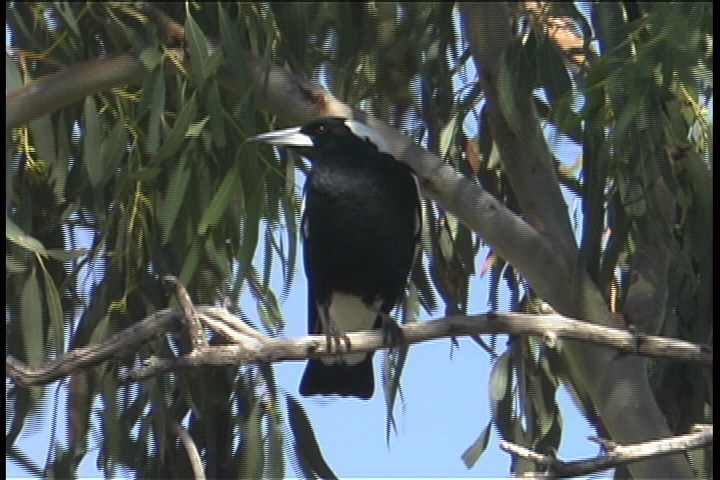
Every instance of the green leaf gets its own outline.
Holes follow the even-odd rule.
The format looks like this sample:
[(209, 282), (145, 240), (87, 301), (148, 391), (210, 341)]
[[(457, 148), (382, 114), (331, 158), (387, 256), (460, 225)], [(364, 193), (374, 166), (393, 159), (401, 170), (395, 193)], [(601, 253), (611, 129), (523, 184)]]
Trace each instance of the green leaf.
[(242, 426), (242, 434), (243, 448), (240, 455), (240, 465), (239, 478), (243, 479), (248, 478), (264, 478), (263, 473), (263, 460), (264, 454), (262, 432), (262, 409), (260, 403), (256, 403), (250, 407), (250, 411)]
[(258, 313), (266, 329), (271, 332), (277, 332), (284, 324), (283, 317), (275, 296), (274, 292), (260, 283), (256, 270), (252, 267), (250, 272), (246, 277), (248, 280), (248, 286), (253, 296), (257, 301), (256, 305)]
[(28, 364), (32, 366), (37, 366), (43, 361), (45, 349), (43, 327), (43, 302), (35, 269), (33, 268), (28, 277), (23, 287), (21, 295), (21, 311), (20, 319), (21, 323), (25, 358)]
[(201, 136), (204, 130), (205, 125), (209, 122), (209, 116), (207, 116), (197, 122), (191, 123), (188, 128), (186, 133), (186, 137), (191, 138), (195, 138)]
[(51, 324), (51, 332), (52, 334), (50, 344), (54, 343), (54, 352), (57, 356), (65, 352), (64, 324), (63, 312), (59, 293), (51, 276), (41, 261), (40, 264), (43, 271), (44, 288), (46, 296), (46, 302)]
[(235, 167), (231, 167), (228, 171), (220, 186), (216, 192), (210, 204), (203, 214), (198, 226), (198, 234), (202, 236), (206, 234), (209, 227), (217, 224), (225, 212), (230, 202), (235, 201), (238, 193), (237, 186), (240, 183), (239, 178), (239, 174)]
[[(502, 56), (498, 72), (497, 86), (500, 106), (506, 120), (516, 135), (527, 135), (528, 128), (525, 123), (529, 120), (521, 115), (517, 104), (519, 99), (529, 97), (535, 84), (535, 63), (534, 54), (531, 55), (532, 48), (524, 45), (519, 38), (510, 43), (506, 48)], [(531, 35), (529, 40), (535, 38)]]
[(38, 240), (31, 236), (25, 234), (10, 218), (6, 216), (6, 238), (17, 245), (32, 252), (46, 257), (48, 253), (43, 245)]
[(190, 53), (190, 59), (192, 66), (192, 73), (198, 85), (202, 84), (206, 77), (203, 76), (203, 68), (208, 57), (208, 43), (202, 31), (193, 18), (190, 9), (190, 4), (187, 4), (186, 12), (185, 31), (185, 37), (188, 42)]
[(93, 183), (93, 186), (97, 186), (102, 185), (117, 174), (118, 165), (127, 151), (128, 134), (122, 121), (118, 121), (101, 143), (100, 150), (99, 173), (100, 177), (94, 180), (98, 183)]
[(91, 250), (87, 249), (66, 250), (56, 249), (47, 249), (47, 255), (52, 258), (61, 262), (70, 262), (77, 259), (89, 254)]
[(62, 112), (57, 122), (57, 126), (56, 130), (57, 134), (57, 160), (50, 165), (50, 182), (52, 186), (55, 199), (57, 204), (64, 204), (66, 201), (66, 191), (67, 181), (70, 169), (70, 160), (72, 156), (70, 143), (71, 139), (65, 134), (69, 129), (69, 124), (67, 112)]
[(234, 55), (228, 54), (237, 48), (246, 47), (245, 42), (241, 40), (241, 36), (239, 32), (242, 23), (232, 20), (228, 15), (227, 10), (222, 4), (218, 4), (218, 20), (221, 40), (221, 44), (226, 51), (225, 57), (227, 62), (231, 65), (234, 72), (244, 79), (249, 77), (246, 71), (246, 65), (241, 55), (236, 54)]
[(492, 423), (487, 424), (478, 437), (463, 453), (461, 457), (463, 462), (468, 469), (474, 465), (487, 448), (489, 441), (491, 431)]
[(20, 260), (9, 255), (6, 255), (6, 266), (7, 274), (18, 274), (26, 272), (28, 267)]
[(179, 161), (176, 165), (171, 175), (165, 195), (159, 206), (157, 218), (161, 228), (162, 240), (163, 245), (167, 244), (171, 237), (179, 211), (185, 202), (187, 192), (187, 188), (191, 174), (190, 170), (186, 168), (186, 156), (182, 155)]
[(266, 452), (266, 468), (264, 474), (266, 478), (286, 478), (284, 458), (284, 440), (283, 431), (280, 424), (279, 426), (273, 415), (268, 415), (269, 425), (269, 446)]
[(286, 396), (290, 429), (293, 436), (298, 463), (297, 465), (305, 477), (312, 478), (317, 477), (327, 479), (333, 479), (337, 478), (334, 473), (327, 464), (323, 456), (312, 427), (306, 414), (300, 403), (291, 396)]
[(75, 36), (82, 37), (79, 27), (72, 8), (71, 4), (67, 2), (55, 2), (56, 11), (61, 15), (67, 26), (71, 29)]
[(391, 430), (397, 431), (394, 413), (395, 402), (399, 397), (402, 403), (402, 391), (400, 383), (401, 374), (406, 364), (409, 350), (409, 346), (403, 346), (386, 350), (384, 356), (382, 376), (383, 380), (383, 390), (385, 395), (386, 411), (386, 444), (389, 444)]
[(6, 49), (6, 92), (14, 92), (22, 86), (22, 80), (19, 71), (15, 62), (12, 57), (8, 54)]
[(197, 269), (200, 259), (200, 239), (195, 239), (192, 243), (192, 245), (189, 251), (185, 257), (185, 263), (184, 263), (179, 277), (181, 282), (185, 284), (189, 283), (192, 279)]
[(504, 438), (512, 438), (514, 427), (512, 403), (512, 368), (510, 360), (511, 358), (510, 352), (506, 351), (498, 358), (492, 368), (489, 381), (490, 403), (493, 421)]
[(103, 165), (101, 154), (101, 143), (102, 139), (100, 119), (95, 101), (92, 95), (85, 97), (84, 106), (84, 119), (83, 146), (83, 159), (88, 172), (88, 177), (92, 186), (101, 185), (104, 174)]
[(111, 327), (110, 319), (110, 315), (103, 315), (97, 323), (97, 324), (93, 330), (88, 343), (91, 344), (98, 344), (105, 340), (114, 333)]
[(457, 133), (456, 126), (457, 117), (455, 116), (443, 127), (440, 138), (440, 143), (439, 156), (444, 159), (449, 157), (450, 152), (450, 148), (455, 144), (454, 140)]
[(550, 39), (546, 37), (538, 44), (537, 55), (538, 77), (541, 84), (545, 89), (546, 95), (549, 102), (552, 105), (556, 104), (560, 99), (571, 93), (572, 85), (569, 75), (564, 63), (561, 53), (556, 46)]
[(207, 110), (210, 118), (210, 127), (212, 134), (213, 141), (218, 148), (224, 148), (226, 145), (224, 117), (224, 111), (222, 106), (218, 83), (213, 82), (209, 87), (208, 98), (208, 106)]
[(152, 93), (150, 107), (150, 115), (148, 123), (148, 132), (145, 144), (145, 149), (147, 153), (152, 154), (157, 152), (160, 141), (160, 130), (162, 117), (165, 109), (165, 79), (162, 71), (158, 70), (152, 73), (153, 79)]
[(174, 155), (183, 146), (188, 128), (192, 121), (196, 119), (197, 109), (195, 92), (185, 103), (177, 118), (173, 127), (165, 140), (157, 151), (153, 160), (154, 165), (161, 163), (166, 159)]
[[(219, 67), (224, 64), (225, 60), (224, 50), (218, 47), (214, 47), (214, 48), (206, 60), (203, 66), (202, 75), (203, 79), (206, 79), (214, 75)], [(213, 83), (217, 89), (217, 85), (214, 81)]]
[(32, 134), (32, 141), (37, 151), (38, 159), (46, 164), (53, 165), (57, 160), (56, 139), (54, 129), (50, 117), (47, 115), (33, 120), (29, 123)]
[(162, 52), (158, 49), (156, 45), (150, 45), (142, 50), (138, 56), (139, 59), (145, 68), (149, 71), (154, 70), (161, 62), (163, 58)]

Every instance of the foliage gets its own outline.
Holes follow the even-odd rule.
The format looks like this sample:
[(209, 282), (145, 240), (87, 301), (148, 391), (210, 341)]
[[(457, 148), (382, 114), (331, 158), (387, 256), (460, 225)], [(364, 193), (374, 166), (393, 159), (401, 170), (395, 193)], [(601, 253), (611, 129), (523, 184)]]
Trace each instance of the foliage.
[[(276, 117), (255, 108), (254, 81), (238, 52), (247, 51), (272, 64), (283, 65), (327, 87), (336, 96), (400, 129), (522, 215), (488, 119), (487, 96), (475, 79), (457, 11), (451, 3), (294, 3), (156, 3), (151, 6), (184, 27), (184, 37), (170, 34), (144, 7), (122, 2), (16, 2), (7, 8), (7, 92), (73, 65), (134, 51), (146, 70), (141, 80), (95, 92), (13, 129), (7, 145), (6, 289), (7, 353), (32, 365), (78, 347), (100, 341), (173, 302), (158, 281), (165, 274), (177, 274), (197, 303), (219, 303), (268, 335), (282, 334), (285, 320), (278, 301), (291, 289), (296, 273), (300, 195), (296, 185), (306, 168), (300, 159), (283, 153), (276, 156), (245, 142), (247, 136), (277, 127)], [(498, 77), (500, 108), (513, 132), (521, 136), (536, 119), (525, 116), (518, 98), (532, 98), (542, 126), (582, 147), (582, 163), (569, 168), (540, 141), (533, 147), (547, 154), (561, 185), (581, 199), (578, 271), (587, 271), (614, 312), (623, 312), (637, 246), (650, 238), (672, 255), (662, 322), (648, 330), (700, 343), (712, 343), (712, 134), (707, 105), (712, 96), (712, 3), (682, 3), (534, 4), (517, 4), (512, 16), (514, 39), (503, 53)], [(174, 374), (130, 386), (119, 383), (119, 374), (151, 356), (170, 357), (183, 350), (179, 340), (167, 337), (68, 380), (68, 439), (52, 439), (49, 464), (34, 466), (13, 444), (40, 414), (49, 390), (16, 387), (7, 393), (7, 456), (35, 475), (70, 475), (85, 455), (89, 434), (97, 440), (106, 476), (127, 468), (141, 477), (178, 477), (191, 470), (184, 450), (171, 431), (177, 423), (189, 430), (210, 477), (284, 477), (287, 459), (305, 475), (332, 475), (315, 442), (311, 424), (297, 400), (278, 389), (271, 366), (211, 368)], [(510, 263), (492, 254), (480, 272), (474, 271), (482, 240), (447, 211), (425, 199), (423, 240), (424, 268), (415, 268), (403, 318), (413, 322), (420, 303), (430, 312), (441, 306), (447, 314), (466, 313), (469, 279), (478, 273), (490, 279), (489, 303), (496, 308), (503, 288), (510, 289), (513, 309), (538, 314), (541, 302)], [(489, 390), (494, 424), (501, 437), (543, 452), (558, 448), (564, 424), (554, 394), (566, 377), (562, 363), (533, 339), (515, 338), (504, 352), (488, 347), (495, 362)], [(674, 433), (686, 432), (693, 423), (712, 423), (712, 372), (657, 360), (649, 371), (654, 391)], [(660, 177), (676, 204), (674, 219), (666, 221), (654, 195)], [(489, 424), (463, 457), (470, 467), (488, 445)], [(692, 453), (697, 475), (712, 476), (712, 450)], [(215, 73), (228, 65), (241, 83), (231, 92), (217, 84)], [(386, 362), (394, 380), (406, 358), (402, 352)], [(271, 272), (279, 268), (283, 276), (283, 292), (270, 289)], [(249, 293), (256, 300), (257, 312), (242, 311), (241, 298)], [(585, 398), (579, 398), (600, 434), (604, 428)], [(398, 386), (388, 381), (390, 416)], [(521, 462), (512, 466), (517, 473), (533, 468)], [(297, 448), (286, 448), (288, 434)], [(82, 84), (82, 77), (63, 80)]]

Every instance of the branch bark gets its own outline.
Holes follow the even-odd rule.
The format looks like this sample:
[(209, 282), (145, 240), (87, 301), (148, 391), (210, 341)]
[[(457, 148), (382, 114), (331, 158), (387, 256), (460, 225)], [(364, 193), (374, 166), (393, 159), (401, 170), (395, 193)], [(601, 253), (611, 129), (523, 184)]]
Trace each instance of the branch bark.
[[(506, 313), (494, 313), (485, 315), (451, 316), (426, 322), (402, 325), (405, 343), (409, 345), (441, 338), (493, 334), (532, 335), (542, 337), (548, 348), (564, 349), (566, 345), (563, 340), (576, 340), (614, 347), (616, 356), (639, 355), (659, 357), (696, 363), (713, 368), (713, 347), (660, 337), (646, 336), (619, 329), (590, 324), (558, 315), (533, 315)], [(328, 350), (324, 335), (316, 335), (287, 339), (265, 337), (258, 333), (247, 335), (249, 327), (224, 309), (210, 306), (195, 306), (198, 317), (205, 326), (215, 329), (233, 343), (229, 345), (200, 346), (185, 356), (176, 358), (151, 358), (141, 367), (129, 373), (125, 381), (139, 381), (168, 371), (205, 365), (228, 366), (260, 362), (268, 363), (338, 355), (337, 349)], [(166, 333), (180, 331), (185, 313), (182, 308), (161, 310), (101, 343), (78, 348), (39, 366), (31, 367), (11, 357), (6, 358), (6, 375), (17, 385), (26, 386), (46, 384), (91, 367), (116, 356), (139, 350), (142, 344)], [(348, 332), (352, 352), (367, 352), (388, 347), (379, 331)], [(348, 352), (342, 343), (339, 353)], [(241, 332), (235, 327), (242, 323)]]
[(713, 425), (700, 425), (695, 432), (629, 445), (619, 445), (600, 439), (596, 439), (606, 447), (608, 454), (595, 458), (570, 462), (562, 462), (552, 455), (543, 455), (516, 444), (505, 441), (500, 441), (500, 448), (513, 455), (531, 460), (539, 467), (545, 467), (546, 471), (526, 478), (547, 479), (577, 477), (587, 477), (593, 474), (619, 466), (653, 458), (659, 457), (678, 452), (682, 452), (711, 445), (713, 441)]

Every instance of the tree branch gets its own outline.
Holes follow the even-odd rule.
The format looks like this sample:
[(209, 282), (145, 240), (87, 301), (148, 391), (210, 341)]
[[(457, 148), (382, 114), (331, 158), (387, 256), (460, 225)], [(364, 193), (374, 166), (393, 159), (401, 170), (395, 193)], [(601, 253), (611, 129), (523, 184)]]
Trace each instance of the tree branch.
[(604, 456), (590, 459), (570, 462), (559, 461), (554, 455), (543, 455), (516, 444), (505, 441), (500, 441), (500, 448), (513, 455), (531, 460), (539, 467), (545, 467), (546, 471), (526, 478), (546, 479), (576, 477), (586, 477), (598, 472), (639, 461), (708, 446), (713, 443), (713, 425), (699, 425), (695, 432), (629, 445), (618, 445), (602, 439), (594, 439), (606, 446), (607, 452)]
[[(434, 320), (403, 325), (404, 341), (409, 345), (447, 337), (494, 334), (533, 335), (542, 337), (548, 348), (564, 348), (561, 339), (579, 340), (614, 347), (621, 354), (652, 356), (696, 363), (713, 368), (713, 349), (709, 346), (696, 345), (676, 339), (639, 335), (623, 330), (591, 324), (558, 315), (493, 314), (465, 316), (452, 316)], [(224, 325), (218, 332), (236, 344), (197, 347), (190, 355), (175, 358), (150, 358), (143, 366), (128, 373), (125, 381), (139, 381), (168, 371), (205, 365), (228, 366), (260, 362), (268, 363), (338, 355), (338, 350), (328, 350), (324, 335), (313, 335), (288, 339), (264, 337), (257, 332), (251, 336), (245, 333), (250, 327), (241, 322), (243, 331), (237, 331), (238, 320), (224, 309), (208, 306), (195, 306), (201, 322), (211, 328)], [(160, 311), (99, 344), (81, 347), (36, 367), (30, 367), (11, 357), (6, 358), (6, 374), (15, 384), (25, 386), (46, 384), (130, 351), (137, 351), (140, 345), (164, 333), (178, 330), (184, 313), (181, 308)], [(388, 347), (379, 331), (348, 332), (352, 352), (368, 352)], [(347, 348), (341, 343), (339, 353), (348, 352)]]
[(184, 285), (174, 276), (169, 275), (162, 278), (166, 283), (173, 287), (176, 296), (183, 312), (182, 320), (186, 331), (189, 333), (191, 346), (191, 354), (209, 345), (203, 331), (197, 312)]
[(174, 421), (170, 426), (172, 432), (176, 435), (186, 451), (193, 473), (193, 478), (197, 480), (204, 480), (206, 478), (201, 458), (196, 445), (190, 434), (185, 429), (182, 425)]

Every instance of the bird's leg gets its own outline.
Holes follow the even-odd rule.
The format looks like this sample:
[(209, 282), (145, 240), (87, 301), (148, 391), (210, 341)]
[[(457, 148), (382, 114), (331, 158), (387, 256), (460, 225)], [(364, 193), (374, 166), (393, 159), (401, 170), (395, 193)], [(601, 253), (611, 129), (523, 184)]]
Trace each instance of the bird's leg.
[(327, 348), (329, 352), (333, 350), (332, 345), (334, 341), (336, 353), (340, 354), (341, 350), (340, 343), (341, 339), (345, 344), (346, 350), (350, 350), (351, 344), (349, 337), (330, 316), (328, 306), (323, 305), (318, 308), (320, 321), (322, 325), (322, 329), (325, 333), (327, 342)]
[(383, 342), (390, 347), (398, 346), (404, 343), (404, 335), (402, 330), (400, 327), (392, 317), (386, 313), (381, 311), (378, 309), (374, 309), (380, 318), (381, 320), (381, 326), (383, 334)]

